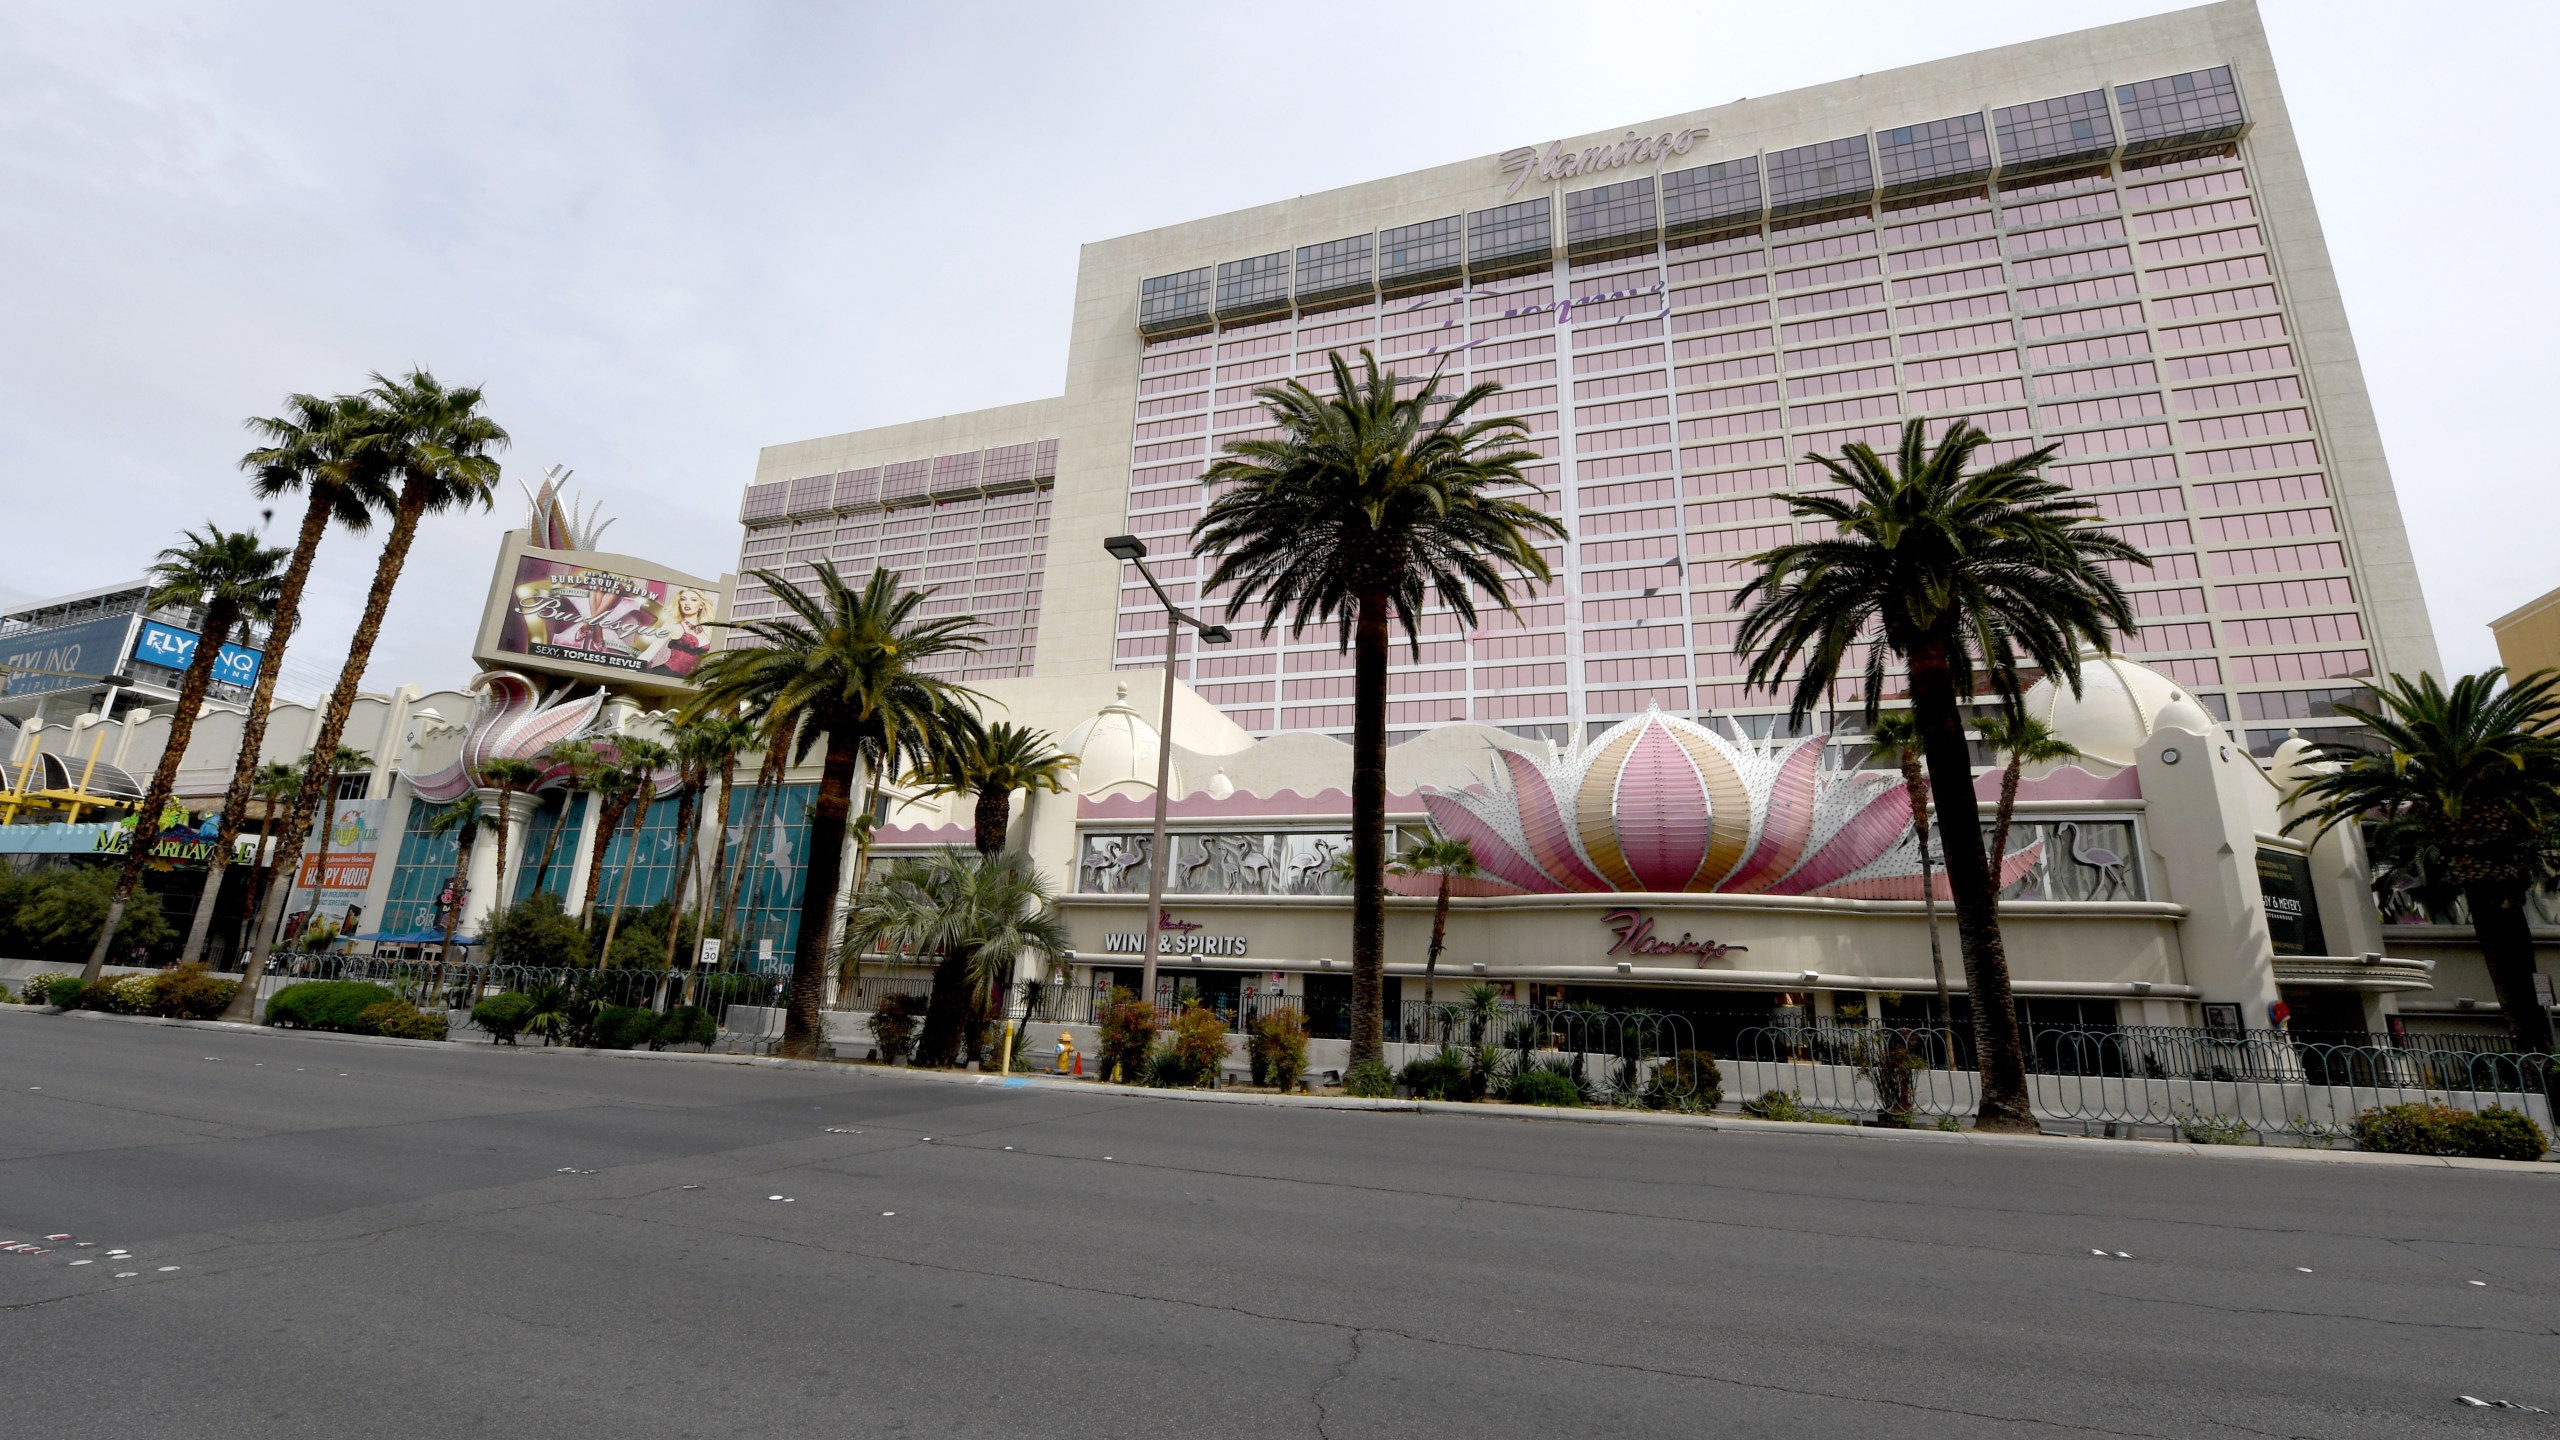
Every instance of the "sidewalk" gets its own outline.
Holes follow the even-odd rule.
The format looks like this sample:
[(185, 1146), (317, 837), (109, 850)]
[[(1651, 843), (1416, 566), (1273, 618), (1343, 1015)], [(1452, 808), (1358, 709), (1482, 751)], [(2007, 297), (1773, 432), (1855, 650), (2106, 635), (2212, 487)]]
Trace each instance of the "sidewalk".
[[(473, 1051), (566, 1060), (656, 1062), (753, 1067), (825, 1073), (864, 1082), (935, 1084), (1029, 1089), (1056, 1094), (1143, 1101), (1240, 1105), (1324, 1111), (1363, 1111), (1460, 1116), (1537, 1123), (1649, 1127), (1746, 1135), (1817, 1137), (1847, 1142), (1972, 1147), (2030, 1147), (2116, 1155), (2476, 1170), (2560, 1178), (2560, 1164), (2414, 1156), (2262, 1145), (2209, 1146), (2178, 1142), (2054, 1135), (2024, 1136), (1759, 1120), (1730, 1115), (1690, 1115), (1611, 1108), (1569, 1108), (1480, 1103), (1163, 1089), (1033, 1075), (1002, 1076), (892, 1067), (845, 1061), (810, 1061), (738, 1054), (482, 1044)], [(457, 1043), (274, 1028), (217, 1021), (193, 1021), (6, 1005), (0, 1011), (34, 1018), (153, 1025), (364, 1045), (451, 1051)]]

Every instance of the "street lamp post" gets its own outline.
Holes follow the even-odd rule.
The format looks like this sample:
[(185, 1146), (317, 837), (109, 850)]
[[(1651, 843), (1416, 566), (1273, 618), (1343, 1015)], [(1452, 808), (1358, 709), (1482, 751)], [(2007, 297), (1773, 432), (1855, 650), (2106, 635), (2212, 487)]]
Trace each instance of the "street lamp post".
[(1149, 1007), (1155, 1007), (1164, 890), (1167, 871), (1167, 817), (1173, 702), (1180, 629), (1186, 625), (1197, 631), (1204, 644), (1226, 644), (1232, 636), (1225, 626), (1205, 622), (1175, 606), (1144, 562), (1148, 547), (1133, 534), (1108, 537), (1103, 546), (1114, 558), (1134, 566), (1167, 613), (1168, 622), (1148, 877), (1148, 907), (1143, 946), (1142, 995)]

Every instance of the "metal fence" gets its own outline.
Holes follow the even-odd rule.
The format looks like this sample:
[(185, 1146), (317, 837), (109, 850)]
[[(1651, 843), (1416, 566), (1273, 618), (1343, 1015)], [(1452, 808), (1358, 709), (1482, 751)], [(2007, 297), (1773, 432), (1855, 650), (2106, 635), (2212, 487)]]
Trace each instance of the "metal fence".
[(260, 987), (261, 1008), (286, 986), (317, 980), (356, 981), (380, 985), (421, 1010), (457, 1012), (456, 1026), (482, 998), (505, 992), (531, 993), (554, 986), (591, 1005), (632, 1007), (662, 1012), (685, 1004), (706, 1010), (722, 1030), (718, 1048), (770, 1049), (756, 1025), (733, 1032), (728, 1022), (731, 1007), (768, 1007), (778, 1004), (789, 982), (786, 975), (676, 969), (663, 971), (617, 967), (555, 968), (331, 955), (279, 955), (264, 973)]

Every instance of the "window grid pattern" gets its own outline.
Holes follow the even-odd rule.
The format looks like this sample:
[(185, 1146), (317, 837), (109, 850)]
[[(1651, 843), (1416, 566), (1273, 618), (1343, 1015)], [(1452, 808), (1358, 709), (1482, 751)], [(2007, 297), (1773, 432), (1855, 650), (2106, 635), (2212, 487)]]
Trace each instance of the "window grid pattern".
[(1395, 294), (1458, 278), (1464, 267), (1464, 226), (1461, 216), (1450, 217), (1387, 229), (1379, 233), (1380, 285), (1388, 294)]
[(1997, 109), (1993, 114), (2003, 174), (2035, 169), (2057, 168), (2103, 160), (2114, 154), (2115, 133), (2103, 89)]
[(1206, 325), (1212, 317), (1215, 267), (1202, 267), (1191, 271), (1144, 279), (1141, 284), (1139, 327), (1143, 334), (1168, 334)]
[(1654, 182), (1649, 176), (1566, 194), (1567, 248), (1575, 257), (1625, 248), (1635, 243), (1652, 243), (1658, 230)]
[(1285, 250), (1218, 265), (1217, 316), (1226, 321), (1260, 317), (1287, 311), (1291, 303), (1292, 252)]
[(1759, 222), (1765, 212), (1758, 156), (1753, 155), (1661, 176), (1661, 211), (1665, 233), (1672, 238)]
[(1373, 273), (1373, 236), (1366, 233), (1318, 245), (1300, 247), (1296, 253), (1296, 298), (1299, 305), (1319, 305), (1371, 295), (1376, 288)]
[(1471, 212), (1467, 218), (1468, 271), (1475, 273), (1524, 268), (1547, 260), (1552, 254), (1552, 208), (1547, 197), (1541, 197), (1484, 211)]
[(1881, 194), (1890, 197), (1924, 192), (1987, 180), (1992, 170), (1988, 134), (1981, 114), (1976, 112), (1917, 125), (1876, 132)]
[(1866, 134), (1771, 153), (1766, 157), (1771, 217), (1798, 215), (1867, 203), (1874, 196), (1875, 180)]
[(2130, 155), (2231, 141), (2239, 137), (2248, 125), (2233, 73), (2227, 66), (2115, 87), (2117, 105), (2124, 129), (2126, 154)]

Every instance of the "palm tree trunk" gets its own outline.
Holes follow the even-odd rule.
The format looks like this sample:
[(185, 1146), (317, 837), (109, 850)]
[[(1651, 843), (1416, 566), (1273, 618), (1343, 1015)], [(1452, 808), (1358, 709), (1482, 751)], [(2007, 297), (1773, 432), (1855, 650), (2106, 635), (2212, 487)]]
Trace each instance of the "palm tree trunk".
[(2013, 754), (2004, 768), (2000, 796), (1997, 808), (1990, 860), (1996, 877), (2007, 856), (2007, 845), (2015, 806), (2021, 782), (2022, 756)]
[(980, 854), (992, 855), (1002, 850), (1007, 842), (1009, 824), (1010, 790), (1000, 787), (981, 787), (977, 792), (974, 818), (975, 826), (975, 847)]
[[(852, 894), (857, 897), (867, 876), (872, 827), (866, 823), (856, 828), (857, 840)], [(838, 972), (837, 1009), (846, 1008), (858, 983), (861, 956), (857, 953), (847, 957)], [(863, 815), (867, 817), (876, 816), (880, 810), (881, 773), (875, 768), (871, 775)], [(846, 922), (849, 930), (854, 918), (849, 913)]]
[(1430, 1013), (1435, 997), (1436, 965), (1442, 952), (1451, 891), (1452, 876), (1444, 872), (1441, 876), (1435, 908), (1431, 937), (1426, 959), (1424, 1003), (1426, 1016)]
[[(336, 501), (338, 485), (312, 484), (296, 544), (281, 582), (257, 679), (254, 684), (239, 749), (222, 804), (217, 842), (181, 957), (182, 964), (203, 959), (212, 915), (229, 862), (230, 852), (244, 819), (262, 750), (273, 697), (288, 643), (298, 622), (299, 601)], [(254, 895), (245, 907), (243, 950), (249, 918), (258, 912)]]
[(507, 871), (509, 856), (508, 836), (511, 829), (512, 797), (517, 791), (511, 783), (500, 787), (499, 823), (496, 830), (495, 887), (491, 900), (492, 913), (510, 904)]
[[(337, 685), (331, 693), (304, 786), (280, 842), (280, 860), (288, 872), (297, 863), (315, 805), (335, 805), (335, 760), (355, 697), (423, 513), (428, 491), (415, 482), (405, 484)], [(259, 930), (243, 972), (242, 982), (225, 1013), (226, 1020), (254, 1020), (259, 983), (273, 946), (274, 920), (286, 890), (271, 891), (262, 905)]]
[(327, 796), (319, 805), (319, 839), (316, 861), (312, 914), (306, 919), (305, 934), (319, 919), (319, 905), (328, 883), (328, 861), (333, 841), (334, 806), (340, 775), (333, 767), (326, 778)]
[(1938, 815), (1939, 834), (1971, 990), (1982, 1093), (1976, 1119), (1977, 1130), (2032, 1133), (2039, 1129), (2031, 1110), (2011, 983), (2005, 960), (1992, 875), (1986, 862), (1968, 740), (1950, 669), (1948, 640), (1934, 636), (1910, 648), (1910, 683), (1913, 716), (1921, 737)]
[(716, 835), (713, 863), (710, 868), (706, 890), (697, 903), (693, 953), (698, 957), (701, 949), (700, 943), (707, 929), (719, 927), (720, 901), (726, 882), (728, 851), (728, 821), (734, 786), (734, 757), (723, 763), (714, 820)]
[(677, 829), (681, 837), (678, 861), (671, 884), (671, 908), (665, 938), (662, 968), (672, 973), (683, 927), (686, 896), (693, 877), (691, 873), (698, 850), (697, 837), (700, 788), (689, 783), (680, 787)]
[(265, 853), (267, 841), (276, 834), (276, 805), (271, 797), (263, 802), (262, 826), (259, 833), (262, 858), (253, 866), (235, 943), (235, 954), (244, 957), (250, 945), (251, 928), (260, 909), (265, 892), (274, 882), (274, 855)]
[(1385, 785), (1389, 647), (1388, 596), (1381, 591), (1361, 595), (1354, 638), (1355, 688), (1352, 793), (1354, 907), (1353, 916), (1353, 1022), (1348, 1058), (1352, 1066), (1383, 1061)]
[(2471, 885), (2463, 891), (2478, 944), (2504, 1016), (2521, 1052), (2548, 1055), (2555, 1046), (2550, 1018), (2534, 991), (2536, 968), (2533, 938), (2520, 894), (2489, 885)]
[(602, 798), (597, 834), (583, 890), (579, 914), (582, 919), (591, 921), (600, 887), (601, 876), (611, 843), (630, 804), (629, 800), (615, 796)]
[(454, 868), (449, 878), (449, 891), (454, 899), (442, 917), (441, 938), (437, 961), (438, 969), (435, 985), (440, 992), (442, 969), (450, 960), (454, 934), (464, 905), (468, 862), (476, 841), (478, 821), (476, 817), (466, 823), (457, 839), (457, 854)]
[(559, 817), (550, 828), (534, 880), (533, 889), (537, 894), (543, 891), (547, 883), (547, 875), (554, 862), (561, 841), (569, 823), (570, 812), (580, 792), (564, 789), (561, 793), (562, 805)]
[(924, 1068), (949, 1067), (959, 1058), (970, 1000), (966, 993), (969, 988), (965, 953), (956, 948), (946, 952), (937, 963), (926, 1014), (912, 1064)]
[(809, 853), (804, 869), (804, 883), (781, 1054), (798, 1058), (818, 1058), (823, 1040), (820, 1015), (836, 890), (842, 871), (842, 856), (858, 759), (856, 743), (849, 725), (840, 721), (828, 727), (826, 755), (809, 825)]
[(134, 889), (159, 834), (161, 816), (173, 793), (175, 776), (191, 738), (218, 653), (237, 620), (238, 606), (227, 600), (219, 600), (208, 606), (196, 652), (185, 674), (164, 749), (141, 803), (129, 848), (103, 922), (83, 972), (84, 983), (98, 979)]
[(599, 963), (609, 963), (611, 947), (617, 933), (620, 918), (626, 901), (632, 875), (638, 864), (640, 848), (648, 815), (654, 802), (654, 783), (644, 776), (631, 831), (631, 846), (618, 880), (616, 895), (611, 910)]
[(1936, 992), (1938, 1024), (1947, 1041), (1949, 1069), (1955, 1068), (1951, 1028), (1951, 1003), (1944, 964), (1937, 911), (1928, 824), (1928, 793), (1918, 758), (1906, 751), (1901, 761), (1920, 860), (1924, 902)]

